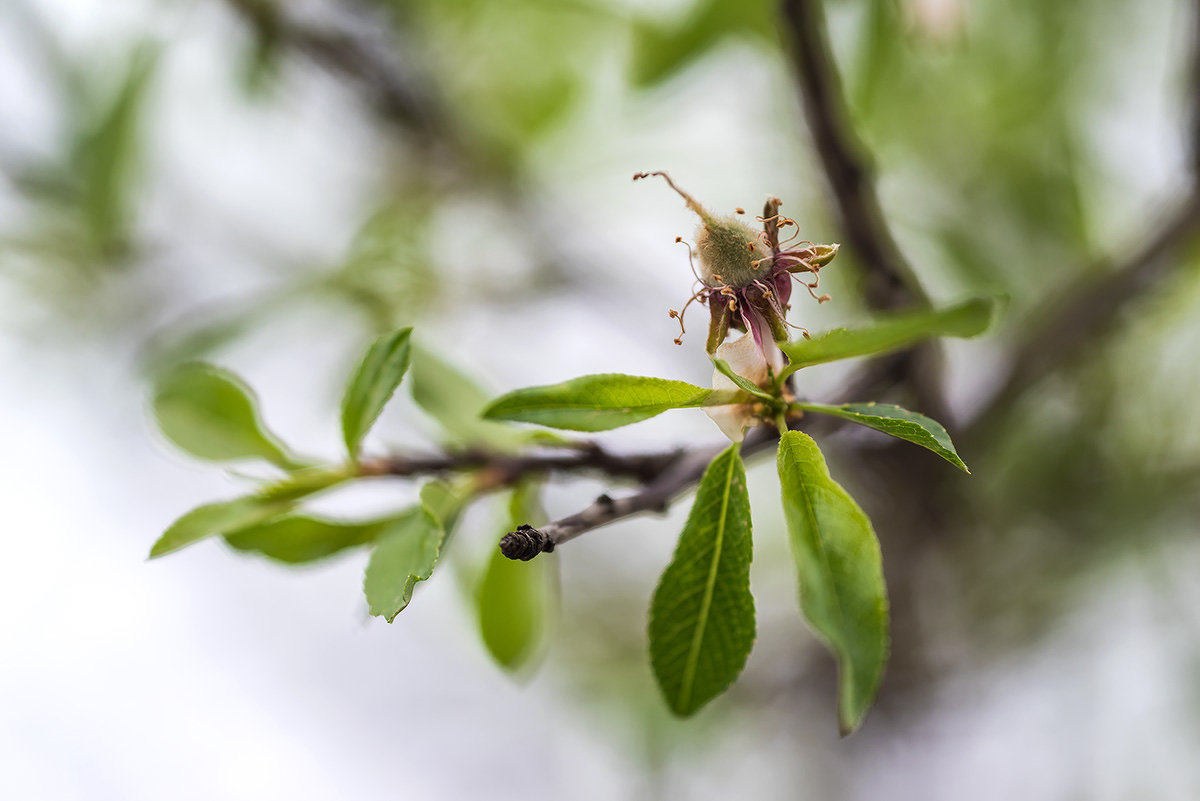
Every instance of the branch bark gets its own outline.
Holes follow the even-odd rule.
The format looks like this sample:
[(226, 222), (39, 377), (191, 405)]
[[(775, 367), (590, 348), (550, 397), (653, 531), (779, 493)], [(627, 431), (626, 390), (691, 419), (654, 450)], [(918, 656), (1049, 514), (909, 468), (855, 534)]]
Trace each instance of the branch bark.
[(854, 132), (827, 33), (821, 0), (787, 0), (783, 5), (784, 18), (791, 41), (790, 56), (800, 89), (805, 115), (823, 172), (835, 200), (841, 227), (857, 258), (861, 260), (867, 272), (866, 298), (873, 309), (894, 309), (919, 304), (928, 305), (928, 300), (913, 270), (903, 256), (892, 235), (882, 212), (867, 151)]

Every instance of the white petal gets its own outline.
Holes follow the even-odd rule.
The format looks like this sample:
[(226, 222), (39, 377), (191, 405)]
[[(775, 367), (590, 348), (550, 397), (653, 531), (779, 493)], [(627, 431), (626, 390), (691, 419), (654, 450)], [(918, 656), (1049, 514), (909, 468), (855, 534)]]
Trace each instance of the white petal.
[[(715, 356), (727, 362), (734, 372), (759, 386), (764, 385), (768, 380), (767, 362), (758, 349), (751, 335), (747, 334), (736, 340), (724, 343), (718, 347)], [(748, 404), (705, 407), (704, 411), (731, 441), (742, 442), (747, 427), (754, 425), (757, 421), (751, 411), (752, 406)], [(712, 382), (715, 390), (738, 390), (737, 385), (720, 371), (714, 370)]]
[(704, 411), (730, 440), (734, 442), (741, 442), (744, 438), (746, 428), (756, 422), (755, 418), (750, 414), (748, 405), (724, 405), (720, 406), (705, 407)]

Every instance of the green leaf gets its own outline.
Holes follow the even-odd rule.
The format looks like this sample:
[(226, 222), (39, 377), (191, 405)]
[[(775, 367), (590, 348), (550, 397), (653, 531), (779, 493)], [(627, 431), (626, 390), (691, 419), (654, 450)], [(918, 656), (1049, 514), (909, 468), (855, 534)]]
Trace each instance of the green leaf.
[(227, 501), (208, 504), (193, 509), (175, 521), (161, 536), (151, 549), (150, 558), (155, 558), (180, 549), (211, 536), (220, 536), (252, 527), (289, 512), (299, 500), (331, 487), (352, 477), (348, 468), (326, 469), (302, 470), (289, 479), (269, 485), (257, 493)]
[(154, 544), (150, 552), (150, 558), (156, 558), (180, 549), (210, 536), (220, 535), (255, 525), (288, 512), (295, 503), (290, 500), (271, 500), (255, 495), (227, 501), (208, 504), (193, 509), (175, 521)]
[(341, 417), (344, 440), (349, 454), (353, 458), (357, 456), (362, 440), (396, 390), (409, 366), (411, 355), (410, 337), (412, 328), (404, 328), (382, 336), (368, 349), (357, 371), (348, 384), (343, 400)]
[(903, 313), (881, 318), (868, 327), (855, 329), (836, 329), (811, 338), (780, 344), (790, 362), (781, 373), (781, 379), (801, 368), (837, 360), (860, 356), (881, 354), (905, 348), (925, 339), (942, 336), (971, 337), (982, 333), (990, 325), (995, 304), (992, 299), (978, 298), (944, 309)]
[(224, 461), (255, 457), (264, 459), (286, 470), (299, 469), (305, 465), (289, 452), (261, 421), (255, 396), (248, 386), (232, 373), (207, 363), (195, 362), (181, 365), (167, 372), (158, 382), (152, 403), (159, 427), (169, 440), (192, 455), (205, 460)]
[(834, 416), (860, 424), (929, 449), (968, 474), (970, 471), (957, 453), (948, 433), (943, 426), (936, 421), (898, 406), (871, 402), (863, 404), (826, 405), (810, 403), (793, 403), (793, 408)]
[(674, 25), (668, 26), (649, 20), (634, 21), (632, 46), (633, 52), (632, 80), (640, 89), (653, 86), (673, 76), (730, 38), (735, 36), (759, 38), (772, 36), (774, 32), (772, 25), (774, 8), (762, 0), (755, 0), (731, 3), (726, 0), (702, 0), (692, 4), (689, 14)]
[(772, 401), (776, 400), (776, 396), (766, 392), (744, 377), (736, 373), (728, 363), (723, 359), (713, 357), (712, 361), (716, 369), (722, 374), (728, 378), (737, 386), (742, 390), (756, 397)]
[(825, 461), (815, 442), (803, 432), (789, 431), (782, 436), (777, 456), (785, 516), (798, 572), (801, 605), (808, 622), (833, 653), (839, 666), (839, 723), (843, 736), (854, 731), (861, 723), (878, 690), (888, 653), (888, 613), (880, 550), (870, 520), (848, 493), (830, 477)]
[[(544, 653), (548, 633), (555, 611), (558, 562), (549, 554), (526, 562), (505, 558), (498, 548), (493, 548), (492, 555), (475, 593), (475, 602), (482, 640), (489, 653), (504, 669), (514, 672), (530, 666)], [(534, 519), (536, 505), (535, 488), (524, 484), (513, 493), (507, 531)]]
[(756, 634), (754, 602), (749, 587), (749, 572), (752, 555), (751, 520), (745, 473), (736, 443), (717, 456), (706, 470), (675, 552), (658, 585), (651, 604), (649, 630), (651, 664), (660, 687), (673, 713), (688, 717), (726, 689), (738, 677), (750, 653)]
[(413, 398), (420, 408), (440, 423), (449, 440), (457, 444), (483, 444), (505, 451), (518, 449), (529, 437), (529, 432), (479, 418), (488, 401), (488, 395), (467, 376), (425, 349), (416, 346), (411, 370), (410, 385)]
[(236, 550), (258, 553), (275, 560), (290, 564), (301, 564), (326, 558), (344, 550), (373, 542), (397, 523), (399, 518), (395, 516), (364, 522), (345, 522), (300, 515), (278, 518), (224, 535), (226, 542)]
[(437, 513), (447, 511), (441, 503), (448, 496), (439, 494), (437, 501), (432, 499), (433, 491), (430, 487), (441, 487), (436, 482), (421, 489), (422, 502), (398, 518), (390, 530), (378, 538), (365, 572), (364, 591), (371, 614), (384, 617), (389, 623), (409, 604), (416, 583), (430, 578), (438, 561), (447, 531)]
[(675, 380), (614, 374), (600, 374), (580, 377), (558, 384), (521, 389), (505, 395), (494, 401), (484, 412), (484, 418), (529, 422), (557, 428), (582, 431), (602, 431), (645, 420), (670, 409), (702, 406), (715, 400), (713, 391)]

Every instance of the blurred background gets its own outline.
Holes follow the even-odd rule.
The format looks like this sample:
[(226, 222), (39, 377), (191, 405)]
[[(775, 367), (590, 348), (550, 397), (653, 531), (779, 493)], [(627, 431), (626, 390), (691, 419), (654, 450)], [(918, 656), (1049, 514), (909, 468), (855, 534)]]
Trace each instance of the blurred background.
[[(473, 507), (444, 566), (393, 625), (367, 617), (361, 594), (362, 552), (293, 570), (208, 542), (155, 563), (145, 558), (159, 532), (188, 507), (239, 492), (239, 479), (187, 460), (156, 434), (145, 400), (155, 374), (182, 359), (207, 358), (238, 371), (256, 388), (271, 426), (303, 452), (338, 458), (338, 396), (354, 358), (376, 333), (401, 325), (492, 392), (609, 370), (709, 383), (701, 310), (679, 348), (668, 312), (686, 300), (692, 280), (677, 236), (690, 237), (696, 222), (662, 183), (630, 183), (634, 171), (662, 169), (720, 213), (778, 195), (806, 239), (844, 243), (825, 275), (833, 303), (795, 299), (792, 320), (816, 331), (870, 318), (874, 264), (852, 242), (806, 123), (794, 21), (769, 0), (313, 0), (4, 0), (0, 5), (0, 494), (3, 504), (0, 796), (25, 799), (666, 798), (1125, 799), (1200, 798), (1200, 427), (1200, 306), (1193, 142), (1195, 4), (1177, 0), (828, 0), (823, 9), (850, 119), (875, 171), (882, 214), (919, 283), (908, 299), (1005, 295), (1008, 307), (992, 333), (901, 364), (870, 398), (939, 403), (973, 476), (962, 476), (922, 451), (844, 432), (825, 439), (832, 467), (876, 521), (892, 600), (895, 649), (876, 709), (853, 738), (838, 740), (831, 662), (800, 620), (771, 459), (751, 465), (759, 639), (740, 683), (689, 722), (670, 720), (653, 685), (645, 649), (646, 606), (688, 506), (592, 532), (556, 552), (563, 605), (541, 671), (515, 681), (493, 666), (478, 639), (468, 588), (507, 525), (499, 503)], [(721, 442), (702, 413), (680, 411), (599, 438), (622, 452)], [(397, 398), (367, 445), (372, 453), (435, 449), (447, 436), (407, 398)], [(391, 480), (319, 501), (322, 510), (362, 516), (413, 497), (412, 485)], [(552, 482), (544, 501), (550, 519), (576, 512), (612, 483), (575, 477)], [(802, 372), (800, 393), (833, 400), (857, 367), (834, 365)]]

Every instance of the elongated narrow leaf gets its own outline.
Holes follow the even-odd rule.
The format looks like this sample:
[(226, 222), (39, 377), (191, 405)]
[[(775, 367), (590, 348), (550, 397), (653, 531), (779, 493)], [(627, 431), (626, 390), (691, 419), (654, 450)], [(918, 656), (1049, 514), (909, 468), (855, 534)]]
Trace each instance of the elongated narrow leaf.
[(966, 473), (970, 471), (957, 453), (948, 433), (942, 425), (930, 418), (894, 405), (870, 403), (861, 404), (830, 405), (807, 403), (792, 404), (805, 411), (831, 415), (860, 424), (929, 449)]
[[(558, 561), (549, 553), (530, 561), (510, 560), (493, 546), (492, 555), (475, 592), (475, 601), (482, 640), (489, 653), (506, 670), (514, 672), (531, 667), (545, 651), (545, 645), (557, 604)], [(510, 531), (537, 518), (536, 488), (524, 484), (513, 493), (506, 531)]]
[(582, 431), (602, 431), (623, 426), (653, 417), (669, 409), (703, 406), (713, 392), (681, 381), (617, 374), (587, 375), (558, 384), (521, 389), (500, 397), (484, 411), (484, 418), (529, 422), (557, 428)]
[(369, 348), (347, 387), (342, 404), (342, 424), (344, 441), (351, 457), (357, 456), (362, 440), (396, 390), (408, 369), (411, 356), (410, 339), (412, 328), (404, 328), (382, 336)]
[(712, 361), (717, 371), (732, 381), (740, 389), (749, 394), (762, 399), (770, 400), (774, 400), (776, 397), (764, 391), (752, 382), (734, 371), (726, 360), (718, 358), (713, 358)]
[(311, 469), (298, 472), (293, 478), (272, 484), (256, 493), (231, 500), (204, 505), (191, 510), (175, 521), (151, 548), (150, 558), (155, 558), (180, 549), (211, 536), (220, 536), (258, 525), (289, 512), (299, 500), (329, 488), (350, 478), (351, 474), (345, 469)]
[(991, 320), (995, 304), (991, 299), (977, 298), (958, 305), (938, 310), (910, 312), (879, 319), (869, 326), (855, 329), (836, 329), (809, 339), (804, 339), (780, 345), (791, 362), (782, 372), (783, 377), (803, 367), (852, 357), (880, 354), (901, 349), (926, 339), (943, 336), (972, 337), (986, 330)]
[(178, 519), (168, 528), (151, 549), (150, 557), (155, 558), (180, 549), (202, 539), (252, 526), (286, 513), (295, 503), (288, 500), (270, 500), (254, 495), (223, 502), (212, 503), (195, 508)]
[(155, 390), (153, 406), (158, 424), (165, 436), (180, 448), (201, 459), (223, 461), (247, 458), (263, 458), (289, 471), (303, 466), (262, 423), (254, 394), (244, 382), (231, 372), (207, 363), (193, 362), (172, 369), (161, 378)]
[(346, 522), (298, 515), (278, 518), (224, 535), (226, 542), (237, 550), (257, 553), (283, 563), (300, 564), (324, 559), (347, 549), (364, 545), (374, 541), (398, 522), (397, 516), (363, 522)]
[(418, 406), (440, 424), (448, 440), (458, 444), (483, 444), (505, 451), (518, 448), (529, 439), (529, 432), (506, 424), (481, 419), (481, 414), (488, 402), (488, 395), (470, 378), (425, 349), (417, 347), (414, 351), (410, 380), (412, 396)]
[(389, 529), (378, 538), (365, 572), (364, 591), (371, 615), (382, 616), (390, 623), (409, 604), (416, 583), (429, 579), (438, 561), (447, 531), (441, 520), (457, 515), (457, 510), (448, 500), (452, 495), (436, 482), (423, 487), (421, 503), (399, 517)]
[(876, 695), (888, 654), (888, 614), (880, 551), (870, 520), (847, 492), (830, 477), (825, 461), (815, 442), (803, 432), (788, 431), (782, 437), (777, 455), (786, 522), (798, 571), (801, 606), (810, 625), (833, 652), (839, 667), (839, 723), (843, 736), (858, 728)]
[(752, 553), (751, 517), (744, 470), (736, 443), (716, 457), (703, 475), (694, 504), (675, 552), (656, 589), (650, 611), (649, 634), (651, 661), (655, 676), (671, 710), (681, 716), (689, 716), (726, 689), (738, 677), (750, 653), (756, 633), (754, 604), (748, 583)]

